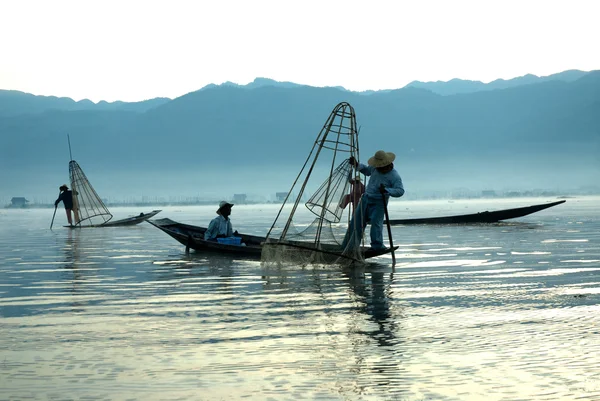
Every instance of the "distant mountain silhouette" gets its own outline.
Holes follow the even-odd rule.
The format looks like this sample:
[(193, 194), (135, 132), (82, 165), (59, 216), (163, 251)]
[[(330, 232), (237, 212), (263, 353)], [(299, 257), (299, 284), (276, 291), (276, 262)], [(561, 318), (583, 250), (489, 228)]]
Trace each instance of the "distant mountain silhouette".
[(124, 102), (120, 101), (112, 102), (101, 101), (96, 103), (86, 99), (79, 101), (75, 101), (71, 98), (50, 96), (38, 96), (14, 90), (0, 90), (0, 117), (5, 116), (12, 116), (24, 114), (35, 114), (53, 110), (64, 111), (93, 110), (105, 111), (109, 110), (120, 111), (144, 112), (171, 100), (167, 98), (158, 98), (137, 102)]
[[(13, 116), (24, 114), (37, 114), (52, 110), (59, 111), (78, 111), (82, 110), (93, 111), (130, 111), (142, 113), (169, 102), (173, 99), (167, 98), (156, 98), (138, 102), (124, 102), (120, 101), (110, 102), (102, 101), (95, 103), (87, 99), (76, 101), (70, 98), (50, 96), (39, 96), (19, 91), (0, 89), (0, 117)], [(408, 84), (405, 88), (411, 87), (425, 89), (437, 94), (446, 95), (466, 93), (507, 88), (549, 81), (572, 82), (584, 76), (587, 72), (576, 70), (571, 70), (543, 77), (539, 77), (531, 74), (507, 80), (499, 79), (486, 84), (478, 81), (455, 79), (448, 81), (426, 82), (414, 81)], [(226, 86), (247, 89), (254, 89), (266, 87), (293, 88), (308, 86), (291, 82), (282, 82), (267, 78), (258, 77), (253, 81), (245, 85), (227, 82), (218, 85), (210, 83), (197, 91)], [(378, 90), (369, 90), (358, 92), (350, 91), (340, 86), (327, 87), (356, 94), (367, 95), (386, 93), (390, 92), (394, 89)]]
[(206, 87), (169, 101), (146, 103), (138, 109), (119, 106), (112, 109), (89, 109), (59, 110), (48, 108), (36, 114), (0, 116), (0, 196), (31, 196), (30, 191), (54, 192), (68, 176), (68, 151), (65, 135), (70, 134), (74, 159), (78, 161), (102, 197), (150, 193), (184, 194), (239, 193), (254, 191), (285, 191), (302, 164), (333, 107), (344, 100), (354, 106), (360, 128), (360, 149), (363, 160), (379, 149), (396, 152), (398, 166), (408, 191), (453, 186), (482, 185), (486, 188), (555, 185), (596, 185), (600, 176), (600, 71), (592, 71), (575, 80), (548, 80), (501, 89), (443, 96), (421, 88), (409, 87), (366, 95), (337, 88), (319, 88), (301, 85), (278, 85), (268, 80), (257, 81), (255, 86), (225, 85)]
[(431, 82), (427, 82), (413, 81), (406, 86), (426, 89), (441, 95), (449, 95), (499, 89), (505, 89), (519, 86), (551, 81), (572, 82), (586, 75), (588, 72), (576, 70), (569, 70), (563, 72), (547, 76), (539, 77), (531, 74), (507, 80), (502, 79), (498, 79), (486, 84), (480, 81), (455, 79), (445, 82), (441, 81)]

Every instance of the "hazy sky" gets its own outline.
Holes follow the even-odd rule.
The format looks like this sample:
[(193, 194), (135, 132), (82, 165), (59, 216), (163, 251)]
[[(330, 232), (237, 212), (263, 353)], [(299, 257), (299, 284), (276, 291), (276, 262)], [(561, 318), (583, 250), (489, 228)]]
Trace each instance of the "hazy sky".
[(198, 89), (208, 84), (230, 81), (245, 85), (258, 76), (316, 86), (342, 86), (351, 90), (399, 88), (414, 80), (429, 81), (463, 78), (488, 82), (497, 78), (511, 78), (529, 73), (542, 76), (570, 69), (591, 70), (600, 69), (600, 54), (598, 50), (600, 1), (559, 1), (498, 0), (383, 1), (275, 0), (183, 1), (117, 0), (88, 1), (38, 0), (0, 0), (0, 89), (14, 89), (41, 95), (67, 96), (76, 99), (135, 101), (162, 96), (173, 98)]

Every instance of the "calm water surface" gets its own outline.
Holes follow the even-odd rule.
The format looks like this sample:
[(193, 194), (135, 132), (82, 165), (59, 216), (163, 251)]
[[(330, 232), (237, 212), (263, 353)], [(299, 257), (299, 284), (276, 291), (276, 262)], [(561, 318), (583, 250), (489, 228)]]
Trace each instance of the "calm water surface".
[[(274, 400), (600, 400), (600, 198), (571, 198), (565, 204), (507, 223), (489, 225), (392, 227), (398, 264), (392, 269), (390, 255), (374, 259), (363, 268), (349, 270), (334, 266), (303, 267), (297, 266), (267, 267), (258, 262), (184, 252), (184, 247), (151, 225), (94, 229), (66, 229), (64, 212), (59, 208), (52, 232), (49, 228), (53, 209), (0, 210), (0, 399), (220, 400), (247, 399)], [(461, 214), (541, 203), (555, 199), (486, 200), (482, 201), (398, 201), (390, 203), (390, 218)], [(278, 209), (273, 205), (235, 205), (232, 216), (235, 230), (264, 236)], [(215, 214), (216, 207), (166, 207), (158, 216), (204, 227)], [(151, 208), (116, 208), (115, 218), (126, 217)]]

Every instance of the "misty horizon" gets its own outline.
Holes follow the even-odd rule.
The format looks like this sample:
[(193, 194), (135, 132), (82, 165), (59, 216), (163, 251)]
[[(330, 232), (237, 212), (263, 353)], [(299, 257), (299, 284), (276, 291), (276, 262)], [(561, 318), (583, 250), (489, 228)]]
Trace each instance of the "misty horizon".
[(597, 186), (600, 168), (599, 114), (597, 108), (600, 83), (600, 70), (583, 74), (567, 71), (553, 75), (553, 80), (531, 82), (531, 77), (511, 83), (510, 88), (493, 90), (474, 88), (474, 92), (446, 97), (418, 87), (365, 96), (333, 88), (328, 89), (299, 86), (264, 86), (251, 90), (226, 85), (208, 88), (150, 108), (72, 111), (68, 103), (33, 96), (32, 102), (41, 101), (40, 108), (33, 110), (31, 102), (15, 103), (8, 93), (4, 104), (12, 108), (12, 116), (0, 117), (3, 147), (0, 162), (0, 200), (15, 198), (53, 200), (59, 186), (69, 181), (67, 133), (71, 139), (73, 154), (99, 195), (106, 199), (177, 198), (230, 199), (235, 194), (247, 194), (249, 199), (273, 200), (275, 193), (289, 190), (332, 107), (343, 98), (356, 108), (363, 162), (379, 148), (397, 153), (396, 168), (404, 182), (407, 198), (464, 189), (477, 192), (491, 190), (499, 192), (541, 190), (569, 193)]
[[(241, 172), (224, 173), (216, 170), (200, 172), (177, 173), (173, 172), (109, 171), (96, 168), (87, 169), (82, 165), (90, 182), (101, 198), (117, 203), (128, 200), (159, 199), (163, 201), (181, 201), (187, 198), (206, 200), (233, 199), (234, 194), (246, 194), (248, 201), (275, 201), (275, 192), (288, 192), (300, 171), (289, 166), (266, 171), (265, 167), (248, 166)], [(396, 164), (396, 169), (402, 177), (406, 193), (404, 199), (424, 197), (436, 193), (441, 195), (459, 191), (471, 191), (475, 193), (491, 190), (499, 194), (512, 191), (522, 192), (535, 191), (553, 191), (567, 195), (580, 193), (585, 189), (592, 192), (594, 188), (600, 192), (594, 172), (586, 168), (588, 161), (581, 161), (580, 166), (572, 166), (570, 172), (562, 173), (554, 171), (550, 174), (545, 174), (543, 165), (536, 171), (522, 163), (517, 164), (510, 162), (496, 163), (490, 167), (475, 163), (447, 166), (421, 163), (409, 165)], [(37, 199), (42, 203), (52, 202), (58, 195), (58, 187), (65, 183), (69, 185), (68, 172), (65, 167), (65, 173), (40, 176), (34, 170), (24, 177), (27, 183), (9, 185), (10, 190), (0, 190), (0, 197), (6, 204), (13, 197), (25, 197), (30, 201)], [(311, 181), (306, 194), (317, 189), (319, 183)]]

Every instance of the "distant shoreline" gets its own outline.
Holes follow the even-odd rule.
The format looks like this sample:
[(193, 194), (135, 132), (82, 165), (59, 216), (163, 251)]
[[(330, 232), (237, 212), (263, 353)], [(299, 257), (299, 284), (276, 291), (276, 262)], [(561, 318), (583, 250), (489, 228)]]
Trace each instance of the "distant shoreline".
[[(468, 200), (483, 200), (526, 199), (534, 199), (547, 198), (548, 200), (561, 199), (573, 199), (600, 196), (600, 193), (592, 193), (569, 195), (543, 193), (539, 194), (530, 194), (518, 196), (485, 196), (441, 197), (426, 197), (410, 198), (404, 197), (399, 200), (392, 199), (394, 202), (403, 200), (410, 201), (445, 201)], [(151, 208), (162, 207), (189, 206), (212, 206), (217, 203), (214, 201), (199, 201), (197, 202), (133, 202), (129, 203), (123, 202), (105, 203), (107, 207), (111, 208), (128, 207), (147, 207)], [(17, 207), (10, 205), (4, 205), (4, 209), (53, 209), (55, 204), (29, 204), (23, 207)], [(237, 205), (279, 205), (283, 202), (273, 201), (248, 201), (244, 202), (236, 202)]]

